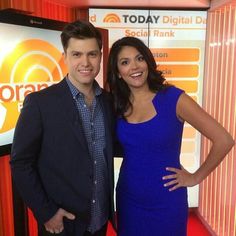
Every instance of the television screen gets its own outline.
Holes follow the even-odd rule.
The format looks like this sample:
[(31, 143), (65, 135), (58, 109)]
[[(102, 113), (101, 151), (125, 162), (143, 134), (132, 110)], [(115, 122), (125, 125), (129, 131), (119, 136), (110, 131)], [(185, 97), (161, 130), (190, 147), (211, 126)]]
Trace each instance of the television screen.
[(60, 40), (60, 34), (66, 22), (62, 22), (24, 15), (7, 11), (0, 11), (0, 30), (1, 34), (0, 41), (0, 156), (10, 153), (14, 130), (25, 96), (31, 92), (40, 90), (49, 86), (61, 80), (66, 73), (66, 68), (62, 56), (62, 48)]

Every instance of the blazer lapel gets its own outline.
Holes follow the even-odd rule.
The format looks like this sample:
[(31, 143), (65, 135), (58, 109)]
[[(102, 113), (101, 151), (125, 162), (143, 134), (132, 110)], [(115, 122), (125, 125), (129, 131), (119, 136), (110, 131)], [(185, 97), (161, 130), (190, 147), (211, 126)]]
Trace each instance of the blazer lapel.
[(76, 107), (76, 105), (73, 98), (66, 81), (65, 78), (60, 84), (61, 91), (60, 102), (63, 114), (65, 119), (69, 124), (75, 136), (82, 146), (83, 147), (89, 152), (87, 142), (84, 133), (82, 124), (79, 113)]

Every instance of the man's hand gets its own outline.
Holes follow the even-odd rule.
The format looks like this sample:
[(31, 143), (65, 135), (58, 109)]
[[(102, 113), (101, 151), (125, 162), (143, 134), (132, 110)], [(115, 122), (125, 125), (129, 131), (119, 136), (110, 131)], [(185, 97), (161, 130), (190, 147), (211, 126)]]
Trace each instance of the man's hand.
[(55, 233), (56, 234), (61, 233), (64, 229), (63, 221), (63, 217), (65, 217), (71, 220), (74, 220), (75, 218), (76, 217), (72, 214), (61, 208), (59, 208), (55, 215), (48, 221), (44, 224), (46, 230), (53, 234)]

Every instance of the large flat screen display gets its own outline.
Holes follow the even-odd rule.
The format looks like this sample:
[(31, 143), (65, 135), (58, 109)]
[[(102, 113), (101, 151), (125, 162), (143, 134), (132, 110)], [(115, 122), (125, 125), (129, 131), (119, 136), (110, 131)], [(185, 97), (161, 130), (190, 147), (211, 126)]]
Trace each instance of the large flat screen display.
[(24, 98), (29, 93), (43, 89), (61, 80), (66, 73), (66, 68), (62, 56), (62, 48), (60, 40), (60, 34), (66, 22), (62, 22), (35, 17), (27, 15), (18, 14), (6, 11), (0, 11), (0, 98), (0, 156), (7, 154), (9, 154), (13, 138), (14, 128), (20, 112)]

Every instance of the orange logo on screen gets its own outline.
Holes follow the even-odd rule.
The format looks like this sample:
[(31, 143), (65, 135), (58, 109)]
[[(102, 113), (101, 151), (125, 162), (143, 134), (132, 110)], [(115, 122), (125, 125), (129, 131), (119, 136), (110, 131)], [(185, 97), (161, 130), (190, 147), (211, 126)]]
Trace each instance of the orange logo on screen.
[(108, 14), (104, 17), (103, 22), (108, 23), (120, 23), (121, 21), (118, 15), (113, 13), (109, 14)]
[(26, 95), (32, 92), (40, 90), (49, 86), (54, 83), (59, 82), (67, 72), (61, 52), (51, 44), (45, 41), (36, 39), (22, 41), (14, 47), (14, 49), (5, 56), (0, 67), (0, 134), (11, 130), (14, 128), (19, 115), (22, 103)]

